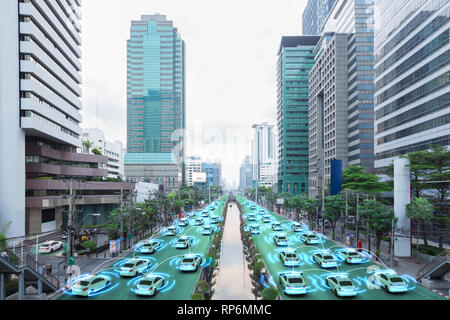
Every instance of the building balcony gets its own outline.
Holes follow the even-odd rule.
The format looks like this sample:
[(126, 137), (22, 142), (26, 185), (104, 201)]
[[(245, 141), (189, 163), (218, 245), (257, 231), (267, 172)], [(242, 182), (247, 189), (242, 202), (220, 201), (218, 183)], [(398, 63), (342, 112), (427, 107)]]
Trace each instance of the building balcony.
[(108, 170), (106, 169), (92, 168), (78, 167), (59, 165), (55, 165), (43, 163), (26, 163), (26, 173), (39, 173), (55, 175), (74, 176), (99, 177), (103, 177), (108, 175)]
[[(116, 191), (120, 192), (121, 188), (125, 191), (134, 190), (136, 184), (127, 182), (119, 182), (97, 181), (75, 181), (73, 184), (73, 188), (76, 192), (77, 190), (88, 191)], [(60, 180), (44, 179), (26, 179), (26, 190), (65, 190), (69, 191), (69, 181)]]
[[(69, 198), (65, 198), (64, 196), (45, 196), (41, 197), (26, 197), (26, 208), (50, 208), (68, 206), (69, 204)], [(107, 204), (120, 204), (120, 195), (90, 195), (88, 196), (81, 196), (74, 201), (76, 205), (84, 205)]]
[(70, 152), (60, 151), (53, 149), (45, 147), (27, 143), (26, 146), (26, 156), (39, 156), (56, 160), (71, 161), (75, 162), (94, 163), (98, 163), (105, 164), (109, 161), (107, 156), (90, 154), (85, 154)]

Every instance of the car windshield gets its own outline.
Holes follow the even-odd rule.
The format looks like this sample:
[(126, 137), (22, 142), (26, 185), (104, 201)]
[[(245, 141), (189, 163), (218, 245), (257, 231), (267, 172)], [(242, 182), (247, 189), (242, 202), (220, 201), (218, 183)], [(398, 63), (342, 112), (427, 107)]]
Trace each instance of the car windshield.
[(146, 243), (148, 244), (146, 244), (142, 245), (146, 247), (150, 247), (154, 244), (150, 243)]
[(79, 280), (78, 285), (83, 286), (88, 286), (89, 285), (89, 281), (80, 281)]
[(323, 259), (328, 260), (334, 260), (333, 257), (328, 255), (329, 256), (324, 256)]
[(185, 258), (184, 260), (183, 258), (183, 263), (191, 263), (195, 260), (192, 258)]
[(318, 237), (315, 235), (308, 235), (307, 237), (310, 239), (315, 239)]
[(402, 279), (398, 277), (395, 277), (390, 279), (392, 281), (390, 282), (398, 283), (402, 283), (403, 281)]
[(359, 254), (355, 252), (348, 252), (348, 255), (351, 256), (359, 256)]
[(280, 236), (277, 238), (281, 241), (286, 241), (287, 240), (286, 237), (282, 236)]
[(153, 284), (152, 280), (143, 280), (138, 284), (143, 285), (148, 285), (148, 286)]
[(178, 242), (183, 243), (188, 239), (179, 239)]
[(135, 267), (134, 266), (134, 264), (132, 263), (128, 263), (124, 264), (124, 267), (129, 268)]
[(289, 253), (285, 255), (287, 256), (285, 257), (290, 258), (294, 258), (297, 256), (293, 253)]
[(303, 282), (302, 278), (298, 277), (300, 278), (294, 277), (296, 278), (289, 278), (289, 282), (294, 284), (299, 283), (303, 283)]
[(344, 281), (339, 281), (340, 285), (343, 286), (353, 286), (352, 282), (347, 280), (342, 280)]
[(48, 247), (50, 245), (48, 244), (45, 244), (41, 245), (41, 247)]

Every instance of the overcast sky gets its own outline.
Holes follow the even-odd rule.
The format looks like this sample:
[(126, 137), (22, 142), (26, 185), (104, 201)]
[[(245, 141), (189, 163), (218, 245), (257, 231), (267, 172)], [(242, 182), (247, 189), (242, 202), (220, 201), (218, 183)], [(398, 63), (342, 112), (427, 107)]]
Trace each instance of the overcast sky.
[[(82, 2), (83, 102), (83, 128), (101, 128), (108, 140), (119, 140), (126, 144), (126, 41), (129, 37), (131, 20), (139, 20), (141, 15), (160, 13), (173, 21), (186, 45), (186, 85), (187, 155), (200, 155), (204, 161), (219, 159), (222, 163), (222, 174), (228, 183), (239, 183), (239, 167), (246, 154), (250, 155), (251, 125), (262, 122), (276, 124), (276, 62), (281, 36), (301, 35), (301, 15), (308, 0), (229, 0), (225, 1), (209, 0), (130, 0), (122, 1), (100, 0), (86, 0)], [(97, 102), (99, 107), (99, 119), (97, 119)]]

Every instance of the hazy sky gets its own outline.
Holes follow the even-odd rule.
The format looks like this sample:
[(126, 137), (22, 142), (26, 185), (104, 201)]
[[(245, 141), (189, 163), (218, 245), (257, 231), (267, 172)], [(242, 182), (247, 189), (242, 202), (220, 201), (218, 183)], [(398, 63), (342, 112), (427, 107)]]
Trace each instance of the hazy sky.
[(222, 162), (222, 174), (228, 183), (239, 182), (239, 167), (246, 154), (250, 155), (250, 141), (253, 132), (250, 126), (261, 122), (276, 123), (276, 62), (281, 36), (301, 35), (301, 15), (308, 0), (229, 0), (225, 1), (209, 0), (130, 0), (122, 1), (100, 0), (84, 0), (82, 4), (83, 100), (83, 128), (97, 128), (97, 102), (99, 106), (98, 127), (104, 131), (107, 140), (119, 140), (126, 144), (126, 41), (129, 37), (131, 20), (139, 20), (141, 15), (160, 13), (173, 21), (186, 45), (186, 87), (187, 155), (200, 155), (204, 161), (218, 159)]

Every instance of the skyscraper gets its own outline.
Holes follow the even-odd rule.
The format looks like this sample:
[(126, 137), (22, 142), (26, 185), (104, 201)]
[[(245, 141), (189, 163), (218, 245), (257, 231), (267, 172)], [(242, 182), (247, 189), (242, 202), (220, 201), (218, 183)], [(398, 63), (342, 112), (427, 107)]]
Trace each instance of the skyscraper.
[(251, 160), (250, 156), (246, 156), (245, 160), (242, 163), (240, 167), (240, 176), (239, 191), (244, 192), (247, 188), (251, 188), (252, 186), (252, 175), (253, 177), (252, 171), (252, 167)]
[(182, 159), (184, 155), (185, 103), (185, 45), (172, 21), (166, 19), (165, 15), (155, 14), (157, 15), (142, 15), (140, 20), (131, 22), (130, 38), (127, 42), (127, 151), (131, 153), (169, 153), (173, 152)]
[(420, 1), (397, 1), (375, 0), (376, 5), (380, 10), (378, 25), (375, 35), (375, 97), (376, 101), (375, 112), (376, 139), (375, 150), (375, 169), (380, 173), (382, 168), (391, 164), (394, 158), (407, 153), (428, 149), (432, 144), (450, 146), (450, 45), (450, 2), (445, 0), (435, 1), (428, 0)]
[(326, 19), (328, 14), (332, 8), (336, 0), (309, 0), (303, 12), (302, 19), (302, 34), (306, 36), (307, 35), (317, 35), (321, 34), (321, 29), (323, 24)]
[(278, 53), (277, 74), (278, 90), (277, 94), (278, 148), (278, 193), (290, 193), (294, 195), (308, 191), (308, 81), (308, 74), (314, 63), (313, 51), (319, 40), (320, 36), (283, 36)]
[(271, 187), (277, 183), (277, 168), (278, 164), (277, 157), (277, 137), (275, 125), (269, 125), (266, 123), (252, 125), (255, 132), (254, 138), (252, 141), (252, 149), (253, 181), (262, 186)]

